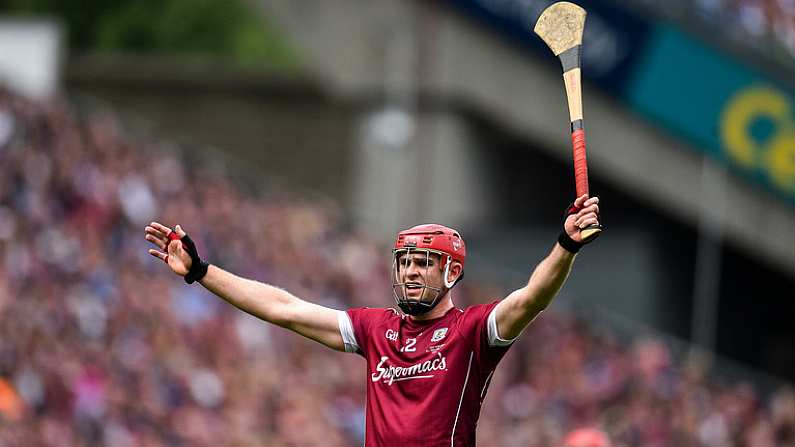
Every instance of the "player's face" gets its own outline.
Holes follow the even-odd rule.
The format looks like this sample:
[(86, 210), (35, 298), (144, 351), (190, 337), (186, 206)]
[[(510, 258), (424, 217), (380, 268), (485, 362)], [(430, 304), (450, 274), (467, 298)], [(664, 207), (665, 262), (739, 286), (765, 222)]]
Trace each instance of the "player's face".
[(396, 265), (398, 282), (405, 284), (405, 294), (407, 298), (424, 302), (432, 302), (436, 297), (443, 284), (441, 258), (439, 254), (422, 251), (399, 255)]

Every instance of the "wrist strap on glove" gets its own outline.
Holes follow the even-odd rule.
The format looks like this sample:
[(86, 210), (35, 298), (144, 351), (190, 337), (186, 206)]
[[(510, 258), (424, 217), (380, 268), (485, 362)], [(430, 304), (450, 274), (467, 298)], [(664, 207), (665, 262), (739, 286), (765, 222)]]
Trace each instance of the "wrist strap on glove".
[(585, 244), (574, 240), (567, 234), (564, 229), (559, 235), (557, 241), (565, 250), (575, 255)]
[(189, 255), (191, 259), (191, 266), (188, 272), (184, 277), (186, 283), (191, 284), (196, 281), (200, 281), (206, 274), (210, 264), (200, 258), (195, 244), (187, 234), (181, 238), (175, 231), (171, 231), (168, 235), (169, 240), (180, 240), (183, 248)]

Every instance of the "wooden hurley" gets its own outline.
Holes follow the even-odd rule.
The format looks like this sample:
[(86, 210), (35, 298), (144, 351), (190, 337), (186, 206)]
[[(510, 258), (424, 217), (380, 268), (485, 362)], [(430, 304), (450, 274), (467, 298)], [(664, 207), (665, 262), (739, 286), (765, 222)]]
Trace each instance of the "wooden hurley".
[[(583, 30), (585, 25), (586, 11), (579, 6), (572, 3), (563, 1), (555, 3), (544, 10), (535, 24), (534, 31), (549, 47), (560, 60), (563, 70), (563, 75), (570, 114), (576, 189), (576, 196), (580, 198), (584, 194), (589, 194), (585, 136), (583, 121), (581, 70), (580, 66)], [(598, 236), (603, 229), (598, 225), (591, 225), (579, 231), (581, 238), (585, 242)]]

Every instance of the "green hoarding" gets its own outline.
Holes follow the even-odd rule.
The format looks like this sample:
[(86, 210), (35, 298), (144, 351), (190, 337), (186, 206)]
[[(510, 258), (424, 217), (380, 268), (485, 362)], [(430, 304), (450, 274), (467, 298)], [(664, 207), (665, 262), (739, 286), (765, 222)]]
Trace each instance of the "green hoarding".
[(697, 146), (736, 170), (776, 191), (795, 203), (795, 105), (792, 94), (757, 72), (734, 61), (671, 27), (661, 26), (655, 30), (648, 44), (646, 53), (636, 68), (627, 90), (628, 98), (633, 106), (672, 130), (693, 140)]

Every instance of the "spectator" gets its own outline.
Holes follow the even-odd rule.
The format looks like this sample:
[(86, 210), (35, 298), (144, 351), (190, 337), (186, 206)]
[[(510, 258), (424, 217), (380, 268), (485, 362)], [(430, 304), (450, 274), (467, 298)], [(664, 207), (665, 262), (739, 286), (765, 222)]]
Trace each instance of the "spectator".
[[(193, 445), (344, 446), (361, 444), (364, 422), (360, 363), (352, 357), (330, 356), (323, 348), (227, 308), (197, 288), (179, 286), (148, 258), (139, 225), (145, 216), (167, 212), (166, 220), (198, 222), (191, 230), (204, 254), (236, 272), (278, 283), (331, 307), (379, 305), (382, 299), (363, 290), (389, 290), (387, 266), (380, 263), (382, 249), (345, 229), (331, 205), (250, 197), (237, 191), (228, 177), (201, 173), (201, 183), (192, 176), (202, 166), (187, 166), (176, 153), (158, 152), (156, 157), (146, 156), (164, 144), (130, 139), (113, 116), (106, 113), (80, 115), (61, 102), (37, 104), (0, 90), (0, 320), (0, 445)], [(602, 426), (616, 446), (710, 445), (743, 444), (755, 447), (795, 445), (795, 394), (788, 388), (774, 392), (769, 404), (748, 384), (718, 386), (698, 365), (679, 365), (666, 344), (656, 339), (641, 339), (628, 346), (569, 315), (549, 311), (528, 329), (525, 339), (540, 337), (547, 341), (533, 350), (521, 341), (505, 359), (502, 371), (495, 375), (478, 430), (481, 446), (563, 446), (565, 434), (574, 427)], [(463, 288), (456, 299), (468, 304), (468, 296), (484, 296), (497, 286), (480, 284)], [(201, 208), (208, 199), (220, 206)]]

